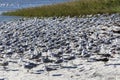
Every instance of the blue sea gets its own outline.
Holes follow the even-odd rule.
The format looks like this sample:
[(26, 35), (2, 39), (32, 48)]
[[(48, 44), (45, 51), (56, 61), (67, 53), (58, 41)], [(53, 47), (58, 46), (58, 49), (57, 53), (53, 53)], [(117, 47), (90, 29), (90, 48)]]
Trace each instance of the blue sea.
[[(41, 6), (46, 5), (50, 5), (63, 2), (69, 1), (71, 0), (0, 0), (0, 14), (3, 12), (10, 11), (18, 9), (30, 7)], [(5, 16), (0, 15), (0, 21), (12, 20), (17, 18), (19, 17)]]

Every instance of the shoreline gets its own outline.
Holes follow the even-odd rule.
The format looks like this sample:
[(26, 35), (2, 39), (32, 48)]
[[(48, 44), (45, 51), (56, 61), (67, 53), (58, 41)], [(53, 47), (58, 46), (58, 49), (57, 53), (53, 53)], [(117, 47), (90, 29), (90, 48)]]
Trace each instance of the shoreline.
[[(0, 21), (2, 21), (2, 18), (1, 17), (2, 17), (6, 16), (5, 15), (1, 15), (4, 13), (13, 11), (19, 9), (27, 8), (41, 6), (50, 5), (55, 4), (67, 2), (67, 0), (66, 1), (62, 0), (59, 1), (55, 0), (55, 2), (53, 1), (46, 0), (50, 2), (46, 3), (48, 2), (43, 2), (41, 4), (39, 0), (37, 1), (39, 2), (34, 4), (33, 0), (32, 2), (28, 2), (26, 1), (21, 3), (19, 0), (17, 4), (15, 4), (16, 2), (17, 1), (13, 2), (13, 5), (11, 1), (10, 3), (9, 1), (4, 3), (4, 1), (1, 2), (0, 8), (3, 8), (1, 9), (0, 9)], [(11, 20), (14, 20), (12, 19), (11, 18), (11, 16), (7, 16), (7, 14), (6, 17), (9, 17), (9, 19), (6, 19), (4, 18), (4, 21), (6, 21), (10, 19)], [(16, 19), (14, 16), (12, 17), (14, 18)], [(13, 1), (14, 1), (15, 0), (13, 0)], [(26, 4), (25, 5), (25, 3), (26, 3)], [(31, 4), (28, 4), (29, 3)], [(33, 3), (33, 4), (32, 5), (32, 3)], [(18, 17), (19, 17), (19, 16), (18, 15)]]

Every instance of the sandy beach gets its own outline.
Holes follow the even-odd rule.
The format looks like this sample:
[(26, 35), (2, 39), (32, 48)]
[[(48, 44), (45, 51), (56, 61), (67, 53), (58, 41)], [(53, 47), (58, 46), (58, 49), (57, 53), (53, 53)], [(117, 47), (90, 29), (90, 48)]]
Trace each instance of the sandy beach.
[(120, 15), (118, 14), (112, 14), (110, 15), (106, 14), (102, 14), (104, 15), (99, 15), (83, 17), (82, 18), (74, 17), (73, 18), (67, 17), (61, 18), (54, 17), (38, 19), (39, 18), (26, 19), (28, 18), (19, 19), (15, 21), (6, 21), (0, 22), (0, 80), (119, 80), (120, 78), (120, 42)]

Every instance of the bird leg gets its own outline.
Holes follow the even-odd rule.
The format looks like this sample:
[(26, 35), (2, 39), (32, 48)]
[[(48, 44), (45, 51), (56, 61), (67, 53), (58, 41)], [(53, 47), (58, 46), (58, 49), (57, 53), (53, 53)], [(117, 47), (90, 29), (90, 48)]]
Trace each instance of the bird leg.
[(61, 70), (62, 68), (62, 64), (60, 62), (59, 67)]
[(49, 72), (48, 70), (47, 73), (48, 77), (50, 73)]
[(3, 69), (6, 70), (8, 68), (5, 66), (3, 66)]
[(28, 74), (30, 72), (28, 68), (27, 70)]
[(72, 65), (74, 65), (73, 60), (71, 62)]

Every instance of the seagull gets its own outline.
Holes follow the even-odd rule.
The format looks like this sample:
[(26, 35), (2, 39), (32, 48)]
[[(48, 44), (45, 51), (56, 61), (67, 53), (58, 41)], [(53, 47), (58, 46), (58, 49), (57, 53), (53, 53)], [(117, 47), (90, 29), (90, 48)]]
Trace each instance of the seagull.
[(83, 58), (84, 56), (84, 55), (88, 54), (88, 51), (85, 49), (83, 49), (81, 55)]
[(42, 59), (43, 63), (52, 63), (54, 60), (49, 59), (48, 56), (42, 56)]
[(45, 64), (45, 69), (48, 73), (49, 76), (49, 72), (52, 71), (56, 70), (58, 69), (53, 67), (47, 66)]
[(50, 72), (48, 71), (58, 70), (56, 68), (52, 68), (52, 67), (45, 66), (46, 71)]
[(65, 60), (69, 60), (67, 61), (71, 60), (75, 60), (73, 59), (77, 58), (73, 55), (71, 55), (65, 58), (63, 59)]
[(39, 59), (42, 55), (41, 51), (40, 53), (36, 54), (33, 54), (30, 59)]
[(5, 71), (7, 68), (6, 66), (10, 65), (9, 64), (9, 62), (7, 61), (2, 62), (4, 63), (0, 63), (1, 67), (2, 65)]
[(104, 62), (105, 65), (109, 60), (109, 58), (102, 58), (98, 59), (92, 59), (96, 61), (100, 61)]
[(99, 54), (97, 54), (102, 56), (100, 57), (104, 57), (109, 58), (109, 57), (113, 58), (114, 57), (110, 54)]
[(31, 70), (33, 68), (37, 67), (39, 64), (28, 62), (24, 64), (24, 68), (28, 69), (27, 71), (28, 73), (30, 69)]
[(95, 59), (93, 60), (100, 61), (106, 62), (110, 60), (107, 58), (101, 58), (99, 59)]
[(62, 57), (63, 52), (58, 52), (57, 54), (53, 53), (51, 53), (53, 57), (59, 58)]
[(61, 63), (65, 61), (64, 60), (63, 58), (58, 58), (60, 59), (55, 60), (55, 64), (59, 64), (60, 68), (62, 67)]
[(54, 62), (57, 64), (59, 64), (63, 62), (65, 60), (61, 59), (58, 59)]

